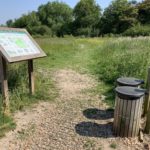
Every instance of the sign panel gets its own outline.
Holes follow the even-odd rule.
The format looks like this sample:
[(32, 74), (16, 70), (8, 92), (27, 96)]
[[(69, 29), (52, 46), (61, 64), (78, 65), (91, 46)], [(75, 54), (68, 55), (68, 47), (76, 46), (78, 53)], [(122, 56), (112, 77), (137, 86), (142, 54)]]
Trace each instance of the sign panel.
[(26, 60), (33, 59), (46, 56), (45, 54), (37, 44), (32, 38), (27, 31), (23, 29), (1, 28), (0, 29), (0, 51), (6, 60), (11, 63), (12, 62), (14, 62)]

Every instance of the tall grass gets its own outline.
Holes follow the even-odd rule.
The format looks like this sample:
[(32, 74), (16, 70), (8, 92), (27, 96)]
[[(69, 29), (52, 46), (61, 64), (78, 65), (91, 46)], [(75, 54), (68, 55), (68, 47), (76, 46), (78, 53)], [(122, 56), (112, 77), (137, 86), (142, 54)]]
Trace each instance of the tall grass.
[(118, 77), (125, 76), (137, 77), (138, 78), (146, 79), (146, 77), (147, 69), (150, 64), (150, 38), (145, 38), (141, 37), (143, 38), (123, 38), (109, 39), (103, 43), (99, 50), (97, 50), (93, 57), (95, 57), (92, 59), (98, 60), (97, 64), (96, 62), (94, 68), (95, 73), (100, 77), (98, 78), (108, 84), (114, 84), (114, 83)]
[(139, 37), (141, 38), (112, 38), (105, 40), (100, 48), (96, 49), (92, 57), (93, 60), (96, 60), (92, 67), (91, 68), (92, 72), (98, 77), (100, 81), (104, 82), (103, 87), (100, 87), (100, 92), (104, 94), (106, 96), (106, 100), (112, 107), (114, 104), (114, 98), (115, 100), (114, 90), (116, 83), (117, 78), (126, 76), (127, 77), (134, 77), (146, 80), (147, 74), (147, 69), (150, 65), (150, 38), (148, 37), (142, 38), (144, 37)]

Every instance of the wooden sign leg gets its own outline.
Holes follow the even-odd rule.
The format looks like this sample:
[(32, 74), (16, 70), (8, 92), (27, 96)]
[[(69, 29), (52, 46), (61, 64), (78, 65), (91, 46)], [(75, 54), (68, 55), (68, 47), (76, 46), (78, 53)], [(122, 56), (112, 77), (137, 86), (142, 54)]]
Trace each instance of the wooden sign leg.
[(28, 60), (28, 66), (29, 80), (29, 86), (30, 94), (33, 95), (35, 91), (34, 84), (34, 75), (33, 64), (33, 60)]
[(5, 115), (9, 115), (10, 114), (9, 105), (9, 97), (8, 88), (7, 73), (7, 64), (3, 57), (1, 55), (0, 57), (0, 63), (1, 61), (0, 66), (0, 68), (1, 72), (0, 70), (1, 82), (1, 87), (2, 91), (3, 101), (4, 113)]

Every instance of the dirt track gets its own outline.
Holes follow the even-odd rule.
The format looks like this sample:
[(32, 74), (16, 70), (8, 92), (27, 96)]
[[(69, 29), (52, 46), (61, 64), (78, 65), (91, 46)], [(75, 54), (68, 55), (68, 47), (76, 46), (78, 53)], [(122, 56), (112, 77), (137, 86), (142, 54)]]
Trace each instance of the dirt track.
[(47, 102), (42, 102), (35, 105), (32, 109), (28, 109), (23, 112), (16, 113), (14, 117), (17, 123), (17, 128), (13, 131), (9, 132), (4, 138), (0, 140), (0, 150), (106, 150), (113, 149), (109, 146), (113, 143), (116, 147), (116, 149), (121, 150), (127, 149), (136, 150), (147, 149), (147, 145), (146, 143), (150, 143), (149, 137), (145, 137), (145, 143), (139, 143), (136, 138), (131, 140), (125, 139), (121, 139), (113, 137), (112, 133), (113, 111), (107, 111), (107, 106), (100, 100), (99, 96), (93, 94), (89, 91), (96, 86), (95, 80), (91, 77), (76, 72), (71, 70), (59, 70), (54, 73), (53, 78), (56, 82), (56, 85), (59, 90), (59, 96), (56, 101), (51, 103)]

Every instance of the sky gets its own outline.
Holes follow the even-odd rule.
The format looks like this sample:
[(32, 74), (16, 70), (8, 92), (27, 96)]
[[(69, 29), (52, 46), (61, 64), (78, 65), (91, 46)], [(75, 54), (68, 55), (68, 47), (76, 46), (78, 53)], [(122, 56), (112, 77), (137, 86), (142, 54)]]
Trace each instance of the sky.
[[(53, 1), (51, 0), (1, 0), (0, 3), (0, 24), (5, 24), (7, 20), (12, 19), (18, 18), (23, 14), (25, 14), (34, 10), (36, 11), (38, 7), (42, 4), (46, 4), (49, 1)], [(105, 8), (110, 4), (111, 0), (96, 0), (96, 1), (101, 7), (103, 9)], [(73, 8), (79, 0), (60, 0), (66, 3), (72, 7)], [(137, 0), (140, 1), (142, 0)]]

